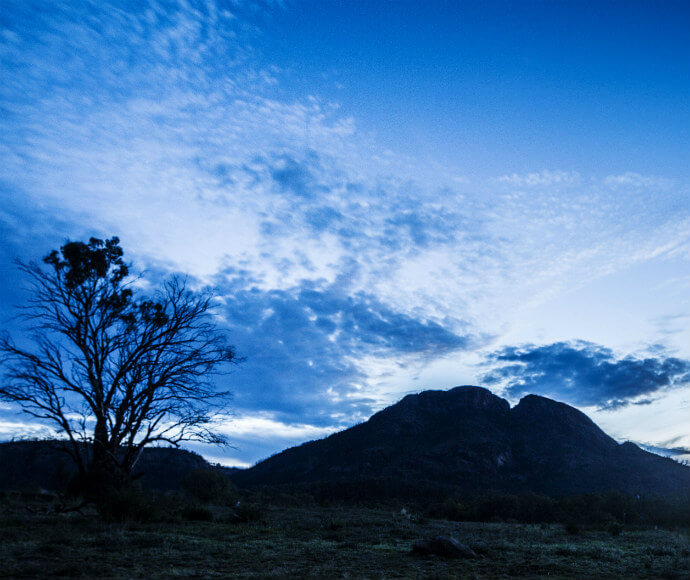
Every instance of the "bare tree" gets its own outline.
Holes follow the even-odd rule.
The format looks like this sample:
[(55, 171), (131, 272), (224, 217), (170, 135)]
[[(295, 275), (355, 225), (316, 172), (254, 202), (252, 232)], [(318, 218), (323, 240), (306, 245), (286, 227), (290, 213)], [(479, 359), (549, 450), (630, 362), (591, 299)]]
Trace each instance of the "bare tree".
[(42, 265), (17, 262), (32, 282), (32, 296), (19, 315), (31, 326), (27, 346), (14, 342), (7, 334), (0, 338), (0, 360), (5, 368), (4, 380), (0, 386), (0, 399), (18, 404), (25, 413), (53, 424), (65, 437), (81, 476), (93, 486), (127, 481), (146, 444), (163, 443), (175, 445), (189, 439), (222, 444), (224, 438), (211, 431), (211, 420), (229, 395), (215, 389), (211, 379), (223, 363), (235, 360), (234, 353), (215, 326), (210, 313), (211, 296), (189, 292), (178, 278), (165, 283), (154, 298), (138, 299), (117, 237), (105, 241), (93, 238), (87, 243), (70, 241), (44, 258)]

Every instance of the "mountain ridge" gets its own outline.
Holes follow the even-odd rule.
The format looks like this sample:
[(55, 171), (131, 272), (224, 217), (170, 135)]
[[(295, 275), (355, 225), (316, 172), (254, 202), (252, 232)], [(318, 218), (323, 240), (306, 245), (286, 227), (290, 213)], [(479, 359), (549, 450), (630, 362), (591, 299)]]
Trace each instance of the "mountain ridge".
[(472, 493), (488, 490), (513, 493), (534, 492), (550, 495), (611, 491), (665, 495), (690, 490), (690, 468), (643, 450), (631, 442), (618, 443), (601, 429), (585, 414), (571, 406), (537, 395), (526, 395), (514, 406), (483, 387), (465, 385), (446, 390), (430, 390), (410, 395), (373, 415), (368, 421), (318, 440), (287, 449), (235, 475), (234, 480), (243, 485), (308, 485), (316, 483), (374, 478), (411, 482), (429, 482)]

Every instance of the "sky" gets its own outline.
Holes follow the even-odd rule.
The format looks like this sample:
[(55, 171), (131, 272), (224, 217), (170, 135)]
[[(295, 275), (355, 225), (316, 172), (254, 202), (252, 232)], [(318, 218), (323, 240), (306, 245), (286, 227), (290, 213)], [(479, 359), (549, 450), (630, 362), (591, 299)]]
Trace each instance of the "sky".
[[(219, 388), (233, 390), (232, 415), (220, 417), (216, 428), (231, 438), (232, 448), (189, 447), (225, 465), (247, 466), (287, 447), (357, 424), (408, 393), (478, 383), (513, 402), (532, 392), (577, 406), (619, 441), (630, 440), (690, 459), (690, 6), (683, 2), (343, 2), (329, 1), (239, 2), (224, 0), (63, 1), (3, 0), (0, 19), (0, 327), (21, 337), (13, 307), (26, 301), (26, 283), (12, 260), (38, 260), (67, 241), (119, 235), (125, 256), (153, 287), (170, 275), (185, 275), (196, 288), (212, 289), (218, 298), (217, 323), (245, 361), (218, 379)], [(49, 431), (7, 405), (0, 407), (0, 439), (49, 435)]]

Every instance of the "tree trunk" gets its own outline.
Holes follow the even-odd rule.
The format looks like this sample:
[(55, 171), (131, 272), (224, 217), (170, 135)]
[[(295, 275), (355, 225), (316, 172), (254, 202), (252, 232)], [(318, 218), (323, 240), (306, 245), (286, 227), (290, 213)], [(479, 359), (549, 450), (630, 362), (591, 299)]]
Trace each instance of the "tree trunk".
[(94, 430), (94, 438), (92, 448), (92, 455), (86, 478), (85, 493), (96, 498), (109, 490), (120, 488), (127, 483), (127, 475), (119, 464), (118, 457), (118, 449), (114, 448), (109, 439), (107, 428), (107, 423), (105, 419), (99, 419)]

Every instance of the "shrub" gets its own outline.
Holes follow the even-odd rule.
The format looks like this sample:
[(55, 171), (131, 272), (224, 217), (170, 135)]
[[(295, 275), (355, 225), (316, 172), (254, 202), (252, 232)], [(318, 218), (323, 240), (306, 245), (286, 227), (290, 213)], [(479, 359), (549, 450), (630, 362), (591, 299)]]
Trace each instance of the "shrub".
[(325, 521), (323, 525), (324, 529), (331, 531), (341, 530), (346, 527), (345, 520), (339, 518), (335, 518), (331, 517)]
[(548, 497), (532, 493), (519, 496), (517, 521), (532, 523), (541, 523), (553, 521), (554, 517), (554, 500)]
[(197, 469), (189, 473), (182, 482), (182, 488), (187, 495), (192, 498), (204, 503), (212, 503), (220, 505), (227, 505), (235, 502), (236, 493), (228, 477), (221, 472), (213, 469)]
[(204, 521), (209, 522), (214, 520), (214, 513), (208, 508), (201, 505), (190, 505), (183, 508), (181, 515), (185, 520), (194, 521)]
[(263, 508), (256, 504), (238, 501), (234, 508), (234, 516), (233, 520), (239, 523), (244, 523), (259, 520), (263, 518), (264, 512)]
[(516, 495), (500, 494), (492, 494), (482, 497), (478, 502), (478, 514), (480, 521), (504, 521), (510, 519), (515, 519), (519, 512), (519, 499)]
[(570, 520), (564, 524), (564, 528), (565, 532), (569, 535), (580, 535), (582, 532), (582, 527), (580, 523), (574, 520)]
[(432, 505), (427, 511), (427, 515), (433, 518), (444, 519), (452, 521), (464, 521), (474, 519), (473, 515), (463, 504), (448, 498), (446, 501)]
[(139, 489), (132, 486), (129, 486), (118, 489), (109, 489), (100, 494), (96, 501), (96, 507), (99, 514), (105, 521), (116, 522), (132, 521), (143, 522), (151, 521), (156, 518), (157, 512), (156, 507), (151, 497), (146, 495)]

